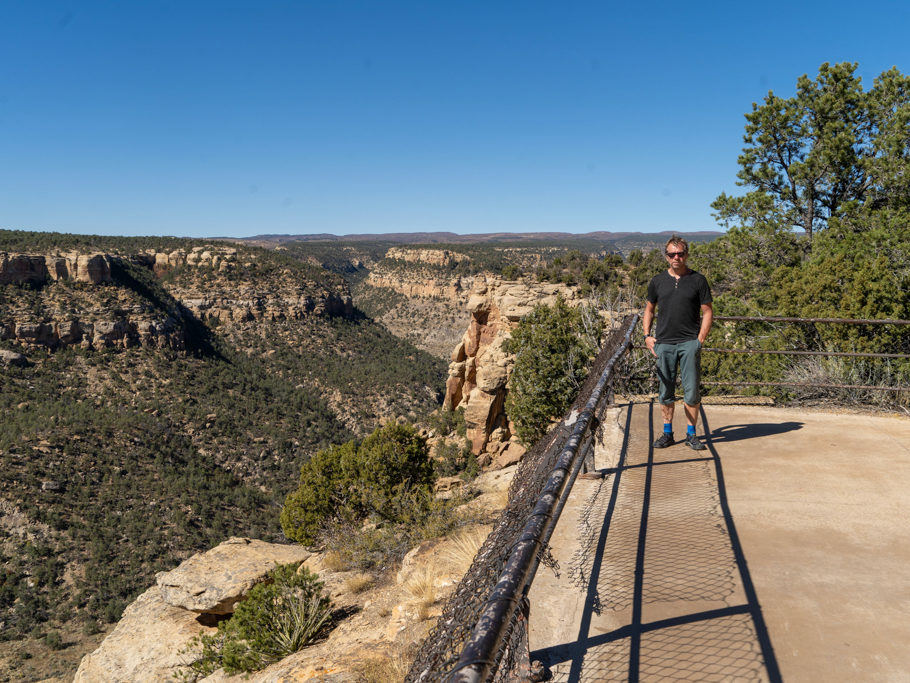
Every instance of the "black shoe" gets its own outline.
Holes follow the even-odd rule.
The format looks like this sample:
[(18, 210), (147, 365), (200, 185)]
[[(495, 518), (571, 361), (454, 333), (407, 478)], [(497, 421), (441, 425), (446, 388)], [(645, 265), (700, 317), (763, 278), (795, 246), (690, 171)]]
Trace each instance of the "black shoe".
[(667, 433), (665, 432), (658, 438), (654, 441), (653, 446), (655, 448), (665, 448), (670, 446), (676, 443), (671, 433)]
[(695, 434), (687, 434), (685, 441), (686, 445), (694, 450), (706, 450), (706, 446), (698, 440)]

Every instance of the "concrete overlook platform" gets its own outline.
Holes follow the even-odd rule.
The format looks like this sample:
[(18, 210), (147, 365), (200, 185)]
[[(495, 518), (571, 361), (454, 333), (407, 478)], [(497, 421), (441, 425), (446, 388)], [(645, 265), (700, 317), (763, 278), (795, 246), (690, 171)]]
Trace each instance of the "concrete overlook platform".
[[(681, 443), (656, 451), (649, 446), (662, 428), (658, 404), (636, 403), (609, 411), (595, 465), (602, 478), (577, 480), (550, 543), (559, 568), (540, 567), (531, 590), (530, 641), (532, 656), (548, 665), (557, 681), (910, 681), (910, 418), (831, 413), (760, 406), (704, 405), (699, 433), (710, 449), (695, 452)], [(684, 416), (678, 408), (673, 429), (677, 438), (685, 434)]]

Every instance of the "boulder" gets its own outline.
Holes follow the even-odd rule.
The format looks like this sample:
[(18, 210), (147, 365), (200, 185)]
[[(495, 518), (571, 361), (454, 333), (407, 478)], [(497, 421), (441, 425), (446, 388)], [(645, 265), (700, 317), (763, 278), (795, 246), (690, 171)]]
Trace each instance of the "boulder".
[(526, 448), (516, 441), (509, 441), (504, 448), (493, 460), (492, 465), (492, 469), (501, 469), (515, 465), (520, 462), (526, 451)]
[(214, 631), (213, 627), (208, 627), (199, 622), (199, 614), (165, 603), (158, 586), (154, 586), (142, 594), (126, 609), (117, 625), (96, 650), (83, 658), (73, 679), (74, 683), (138, 683), (179, 680), (179, 672), (192, 658), (180, 653), (190, 639), (200, 633)]
[(466, 404), (465, 421), (467, 428), (467, 435), (472, 445), (472, 449), (475, 455), (480, 454), (488, 440), (490, 424), (502, 407), (504, 394), (500, 392), (490, 394), (476, 387), (470, 391)]
[(465, 361), (466, 357), (465, 348), (465, 344), (463, 340), (455, 347), (450, 357), (451, 362), (457, 363)]
[(159, 573), (155, 578), (163, 600), (173, 606), (200, 613), (221, 614), (232, 614), (234, 604), (238, 601), (276, 565), (304, 561), (311, 554), (300, 546), (275, 544), (253, 539), (232, 537), (209, 551), (194, 556), (186, 560), (173, 570)]
[(22, 354), (7, 350), (0, 349), (0, 364), (13, 366), (24, 367), (28, 365), (27, 357)]
[(449, 477), (440, 477), (435, 483), (434, 490), (438, 498), (450, 498), (453, 494), (462, 490), (465, 484), (464, 480), (457, 476), (451, 476)]
[(56, 333), (59, 343), (66, 345), (76, 344), (82, 341), (84, 332), (78, 320), (70, 320), (57, 323), (56, 329)]

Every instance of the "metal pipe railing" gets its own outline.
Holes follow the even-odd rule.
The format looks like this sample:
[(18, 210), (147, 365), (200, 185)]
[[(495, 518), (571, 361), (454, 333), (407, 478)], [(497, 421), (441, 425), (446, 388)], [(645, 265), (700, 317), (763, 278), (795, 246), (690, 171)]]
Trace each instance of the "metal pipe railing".
[(840, 318), (815, 318), (781, 317), (771, 316), (767, 317), (755, 316), (732, 316), (714, 315), (714, 321), (768, 322), (805, 323), (859, 324), (904, 325), (910, 325), (910, 320), (894, 319), (862, 319)]
[[(753, 355), (815, 356), (859, 358), (896, 359), (909, 359), (910, 353), (885, 353), (809, 350), (773, 349), (737, 349), (713, 347), (705, 347), (703, 351), (708, 352)], [(715, 315), (714, 321), (777, 323), (811, 323), (861, 325), (910, 325), (910, 320), (898, 319), (815, 318), (806, 318), (771, 316), (766, 317), (754, 316), (733, 316)], [(702, 381), (701, 384), (707, 386), (754, 386), (777, 387), (818, 388), (901, 392), (909, 390), (904, 386), (870, 385), (800, 382), (787, 382), (736, 380), (722, 381)], [(635, 346), (634, 349), (646, 349), (647, 347)]]
[(615, 363), (630, 348), (632, 334), (639, 318), (638, 314), (632, 314), (623, 322), (621, 342), (607, 363), (582, 411), (578, 414), (574, 427), (553, 468), (532, 512), (529, 516), (497, 582), (457, 662), (448, 679), (454, 683), (478, 683), (485, 680), (497, 665), (496, 654), (500, 648), (505, 631), (536, 571), (540, 552), (547, 544), (557, 521), (562, 497), (568, 494), (577, 474), (584, 449), (580, 447), (589, 429), (596, 420), (595, 415), (610, 381)]

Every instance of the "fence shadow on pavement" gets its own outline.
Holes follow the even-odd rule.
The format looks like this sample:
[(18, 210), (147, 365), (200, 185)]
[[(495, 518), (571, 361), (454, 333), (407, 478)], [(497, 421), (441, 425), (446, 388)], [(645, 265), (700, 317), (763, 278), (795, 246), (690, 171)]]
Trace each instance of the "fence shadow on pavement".
[[(715, 681), (781, 681), (780, 674), (752, 581), (727, 502), (722, 467), (703, 411), (708, 451), (682, 455), (675, 447), (656, 452), (652, 447), (656, 407), (653, 402), (627, 405), (625, 433), (617, 466), (609, 470), (584, 503), (578, 527), (579, 545), (569, 565), (568, 579), (585, 597), (576, 640), (531, 652), (531, 657), (548, 665), (554, 681), (628, 681), (651, 680)], [(739, 426), (729, 432), (722, 429), (717, 441), (732, 441), (800, 429), (802, 422), (777, 425)]]

